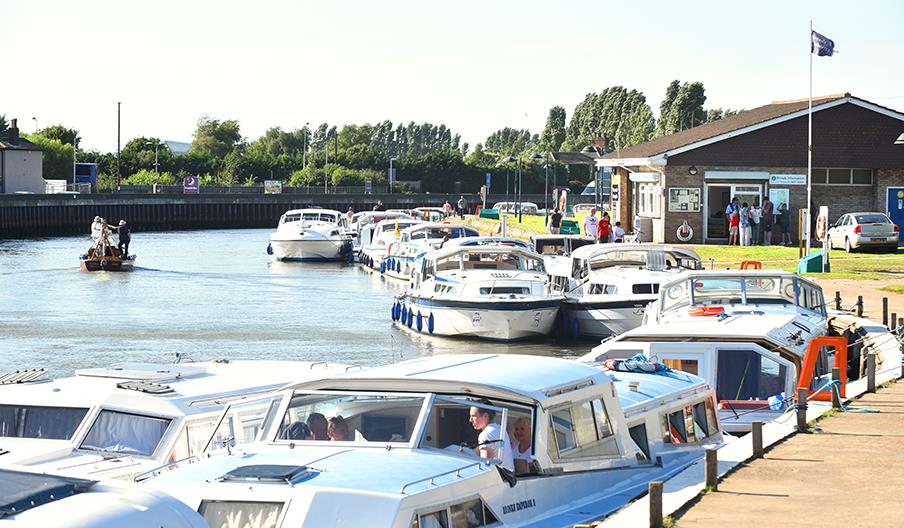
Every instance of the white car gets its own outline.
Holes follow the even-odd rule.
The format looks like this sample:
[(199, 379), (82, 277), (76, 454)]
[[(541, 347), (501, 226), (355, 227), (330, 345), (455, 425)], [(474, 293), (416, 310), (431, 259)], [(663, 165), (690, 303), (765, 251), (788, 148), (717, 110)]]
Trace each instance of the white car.
[(831, 249), (842, 248), (849, 252), (858, 248), (885, 248), (891, 251), (896, 251), (899, 243), (899, 227), (892, 222), (887, 215), (877, 212), (856, 212), (842, 215), (827, 231), (827, 244)]
[[(518, 202), (498, 202), (492, 207), (500, 212), (516, 213), (518, 208)], [(539, 209), (536, 204), (529, 202), (521, 202), (521, 212), (525, 215), (535, 215), (539, 214)]]

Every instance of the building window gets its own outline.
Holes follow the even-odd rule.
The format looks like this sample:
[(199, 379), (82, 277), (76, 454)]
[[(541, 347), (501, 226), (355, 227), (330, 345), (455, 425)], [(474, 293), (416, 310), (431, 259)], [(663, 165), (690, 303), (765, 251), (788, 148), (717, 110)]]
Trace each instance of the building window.
[(660, 215), (661, 199), (661, 185), (653, 183), (638, 183), (638, 206), (637, 213), (642, 216), (657, 217)]
[(812, 171), (812, 181), (814, 184), (843, 185), (873, 185), (873, 169), (829, 168), (814, 168)]

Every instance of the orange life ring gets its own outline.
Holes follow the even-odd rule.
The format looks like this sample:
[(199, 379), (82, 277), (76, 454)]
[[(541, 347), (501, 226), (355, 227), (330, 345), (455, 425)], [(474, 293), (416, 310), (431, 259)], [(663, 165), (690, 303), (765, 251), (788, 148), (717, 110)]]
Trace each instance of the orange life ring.
[(692, 306), (688, 308), (688, 314), (691, 316), (715, 316), (724, 313), (724, 307), (720, 306), (709, 306), (704, 305), (700, 306)]

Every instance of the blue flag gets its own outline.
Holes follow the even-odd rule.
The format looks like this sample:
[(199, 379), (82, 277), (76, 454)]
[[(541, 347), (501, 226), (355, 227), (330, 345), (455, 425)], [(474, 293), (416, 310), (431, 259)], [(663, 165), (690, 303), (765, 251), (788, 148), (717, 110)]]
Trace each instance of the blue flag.
[(819, 56), (832, 56), (834, 52), (834, 41), (816, 32), (811, 30), (811, 53), (815, 53)]

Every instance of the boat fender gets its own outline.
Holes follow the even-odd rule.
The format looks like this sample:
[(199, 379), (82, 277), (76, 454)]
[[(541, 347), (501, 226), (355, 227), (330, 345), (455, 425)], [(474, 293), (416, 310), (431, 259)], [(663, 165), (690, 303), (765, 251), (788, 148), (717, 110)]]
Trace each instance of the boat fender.
[(576, 317), (572, 322), (572, 326), (571, 330), (572, 336), (573, 338), (577, 338), (579, 336), (580, 330), (579, 321)]
[(416, 322), (416, 326), (418, 331), (421, 332), (423, 328), (423, 320), (421, 312), (417, 312)]
[(567, 315), (563, 314), (561, 318), (561, 327), (560, 325), (562, 335), (566, 335), (568, 332), (570, 328), (569, 319)]
[(267, 245), (266, 251), (268, 255), (273, 255), (272, 245), (270, 244)]
[(401, 320), (403, 324), (407, 321), (407, 316), (408, 314), (407, 307), (403, 305), (401, 308), (400, 316), (400, 320)]
[(692, 306), (688, 308), (688, 315), (693, 316), (716, 316), (724, 313), (724, 307), (720, 306), (711, 306), (704, 305), (700, 306)]
[(434, 314), (430, 313), (427, 320), (427, 325), (428, 331), (431, 335), (434, 331), (435, 326), (434, 323)]
[(414, 314), (413, 309), (408, 311), (408, 315), (407, 320), (406, 322), (408, 327), (411, 328), (413, 323), (413, 318)]
[(402, 262), (398, 261), (396, 263), (396, 271), (397, 273), (401, 273), (401, 263)]
[(385, 264), (386, 264), (385, 262), (381, 262), (380, 267), (380, 272), (381, 274), (385, 272), (386, 267)]
[(394, 302), (391, 308), (391, 320), (394, 321), (396, 320), (396, 312), (397, 304), (395, 303)]

